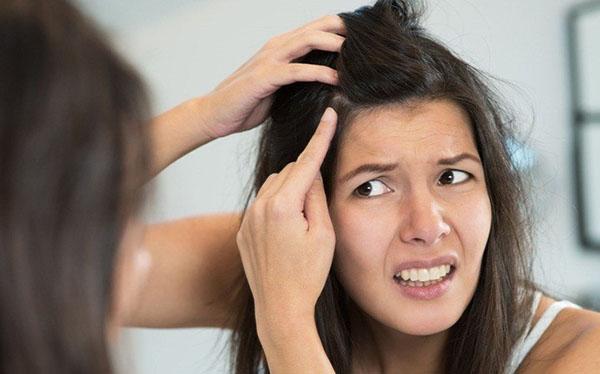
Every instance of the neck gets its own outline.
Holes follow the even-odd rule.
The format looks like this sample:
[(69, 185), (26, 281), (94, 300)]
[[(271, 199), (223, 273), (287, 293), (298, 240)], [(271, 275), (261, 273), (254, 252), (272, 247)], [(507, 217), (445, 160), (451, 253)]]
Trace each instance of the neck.
[(353, 372), (358, 373), (378, 372), (383, 373), (407, 372), (414, 373), (443, 373), (444, 350), (448, 337), (448, 330), (432, 335), (424, 336), (418, 336), (405, 334), (380, 323), (353, 306), (350, 315), (351, 324), (355, 342), (353, 353)]

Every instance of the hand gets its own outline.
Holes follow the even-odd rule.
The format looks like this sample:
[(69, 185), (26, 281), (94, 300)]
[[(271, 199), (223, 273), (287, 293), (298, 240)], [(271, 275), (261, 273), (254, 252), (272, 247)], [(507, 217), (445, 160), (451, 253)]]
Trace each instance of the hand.
[(309, 318), (314, 321), (314, 309), (331, 267), (334, 252), (335, 236), (328, 210), (323, 184), (319, 171), (334, 132), (337, 118), (335, 110), (328, 108), (311, 140), (296, 162), (289, 163), (280, 173), (269, 176), (258, 193), (256, 199), (246, 212), (237, 236), (237, 241), (243, 266), (254, 298), (258, 329), (265, 323), (269, 324), (276, 318)]
[(338, 83), (337, 72), (330, 67), (292, 62), (296, 59), (305, 55), (314, 49), (334, 52), (338, 53), (345, 38), (339, 34), (345, 34), (343, 21), (337, 16), (325, 16), (293, 31), (272, 38), (249, 60), (205, 97), (204, 103), (208, 109), (206, 134), (212, 139), (247, 130), (259, 125), (266, 119), (272, 100), (272, 94), (281, 87), (299, 81), (305, 82), (317, 81), (333, 85)]

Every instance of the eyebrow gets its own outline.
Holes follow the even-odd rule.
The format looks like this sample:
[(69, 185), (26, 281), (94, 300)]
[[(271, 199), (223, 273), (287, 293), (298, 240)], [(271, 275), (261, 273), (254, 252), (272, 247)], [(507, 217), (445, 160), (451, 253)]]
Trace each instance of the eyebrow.
[[(366, 163), (368, 164), (363, 164), (347, 173), (342, 177), (340, 179), (341, 183), (345, 183), (356, 176), (363, 173), (380, 173), (389, 172), (394, 170), (398, 167), (398, 163)], [(472, 154), (468, 153), (463, 153), (449, 158), (445, 158), (438, 160), (437, 165), (453, 165), (461, 161), (466, 159), (471, 160), (477, 163), (481, 164), (481, 160), (476, 156)]]
[(356, 176), (360, 174), (369, 172), (370, 173), (378, 173), (389, 172), (395, 170), (399, 165), (395, 163), (367, 163), (369, 164), (364, 164), (360, 166), (345, 174), (341, 179), (341, 183), (345, 183)]
[(456, 156), (439, 160), (437, 165), (452, 165), (457, 163), (465, 159), (468, 159), (480, 164), (481, 164), (481, 160), (476, 156), (470, 153), (463, 153)]

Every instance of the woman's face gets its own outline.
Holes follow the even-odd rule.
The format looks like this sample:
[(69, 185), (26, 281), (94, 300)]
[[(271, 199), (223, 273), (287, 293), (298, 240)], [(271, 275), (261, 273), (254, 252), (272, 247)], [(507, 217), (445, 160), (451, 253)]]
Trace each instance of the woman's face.
[(474, 294), (478, 280), (482, 257), (491, 227), (491, 209), (482, 167), (466, 113), (452, 101), (423, 101), (411, 106), (388, 106), (361, 113), (349, 126), (341, 138), (330, 208), (337, 239), (334, 266), (340, 281), (351, 298), (370, 318), (391, 329), (413, 335), (429, 335), (446, 330), (458, 320)]

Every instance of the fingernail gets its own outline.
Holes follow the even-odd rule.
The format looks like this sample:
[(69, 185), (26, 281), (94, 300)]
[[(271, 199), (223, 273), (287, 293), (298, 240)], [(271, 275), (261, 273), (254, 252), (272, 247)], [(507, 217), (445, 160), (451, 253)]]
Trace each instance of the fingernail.
[(330, 107), (328, 107), (325, 111), (322, 117), (322, 120), (323, 122), (332, 123), (335, 121), (336, 116), (336, 112)]

